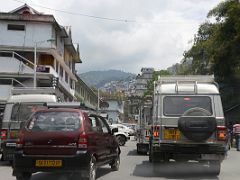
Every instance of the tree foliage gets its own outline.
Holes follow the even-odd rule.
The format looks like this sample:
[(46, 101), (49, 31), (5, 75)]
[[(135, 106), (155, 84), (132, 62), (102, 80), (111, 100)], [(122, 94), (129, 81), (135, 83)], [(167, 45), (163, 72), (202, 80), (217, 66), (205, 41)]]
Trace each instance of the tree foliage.
[[(194, 38), (194, 43), (191, 49), (184, 53), (184, 58), (183, 63), (187, 61), (188, 59), (192, 59), (192, 64), (189, 70), (188, 74), (214, 74), (219, 81), (227, 81), (231, 80), (236, 77), (240, 75), (240, 3), (235, 0), (226, 0), (217, 6), (208, 13), (208, 20), (199, 26), (197, 34)], [(214, 22), (210, 21), (212, 17), (216, 20)]]

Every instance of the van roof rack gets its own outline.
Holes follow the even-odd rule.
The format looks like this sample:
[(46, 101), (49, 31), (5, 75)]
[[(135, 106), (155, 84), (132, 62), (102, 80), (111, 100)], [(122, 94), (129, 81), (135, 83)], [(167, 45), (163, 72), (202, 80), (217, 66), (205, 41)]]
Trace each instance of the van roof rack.
[[(167, 84), (174, 83), (175, 85), (175, 92), (178, 93), (181, 91), (179, 88), (180, 85), (183, 84), (189, 84), (193, 85), (193, 88), (192, 93), (198, 93), (198, 84), (203, 83), (208, 83), (213, 84), (217, 86), (218, 89), (219, 87), (217, 83), (214, 79), (214, 75), (188, 75), (186, 76), (182, 75), (178, 75), (176, 76), (159, 76), (156, 85), (159, 84)], [(190, 93), (190, 91), (188, 91), (186, 92)]]
[(92, 109), (92, 108), (85, 105), (85, 103), (81, 102), (47, 102), (43, 104), (45, 105), (44, 106), (48, 107), (49, 108), (72, 108), (76, 109), (89, 110), (94, 110), (96, 109)]
[(214, 75), (193, 75), (187, 76), (181, 75), (177, 75), (175, 76), (159, 76), (158, 78), (158, 82), (160, 83), (164, 83), (179, 82), (177, 83), (182, 82), (190, 82), (207, 83), (216, 83), (214, 79)]

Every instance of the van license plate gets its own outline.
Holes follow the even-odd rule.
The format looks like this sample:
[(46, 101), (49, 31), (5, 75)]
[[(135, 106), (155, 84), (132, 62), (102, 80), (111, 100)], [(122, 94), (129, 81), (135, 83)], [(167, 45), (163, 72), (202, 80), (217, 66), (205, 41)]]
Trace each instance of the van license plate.
[(19, 131), (10, 131), (10, 138), (17, 138), (18, 132)]
[(180, 130), (176, 128), (168, 128), (170, 129), (165, 129), (164, 132), (164, 139), (167, 140), (179, 140), (180, 138)]
[(36, 160), (35, 165), (37, 167), (62, 167), (62, 160)]
[(6, 147), (16, 147), (16, 143), (6, 143)]

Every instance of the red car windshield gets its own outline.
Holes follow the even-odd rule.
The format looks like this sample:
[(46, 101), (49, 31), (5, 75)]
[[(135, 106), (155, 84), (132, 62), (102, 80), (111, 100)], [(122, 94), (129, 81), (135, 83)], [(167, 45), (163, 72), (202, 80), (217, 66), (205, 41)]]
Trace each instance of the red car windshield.
[(80, 122), (79, 113), (75, 112), (61, 112), (57, 111), (59, 112), (38, 112), (33, 115), (30, 120), (28, 124), (27, 128), (32, 131), (43, 131), (47, 132), (64, 131), (64, 132), (69, 131), (74, 131), (80, 128)]

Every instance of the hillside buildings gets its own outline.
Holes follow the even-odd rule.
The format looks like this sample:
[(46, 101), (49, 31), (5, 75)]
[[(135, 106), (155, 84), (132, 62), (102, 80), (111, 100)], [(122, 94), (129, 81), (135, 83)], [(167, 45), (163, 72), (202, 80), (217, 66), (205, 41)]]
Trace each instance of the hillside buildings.
[(135, 96), (143, 96), (145, 91), (147, 90), (147, 86), (148, 80), (149, 82), (152, 78), (152, 76), (154, 72), (154, 68), (142, 68), (141, 70), (141, 74), (138, 74), (136, 78), (135, 91)]

